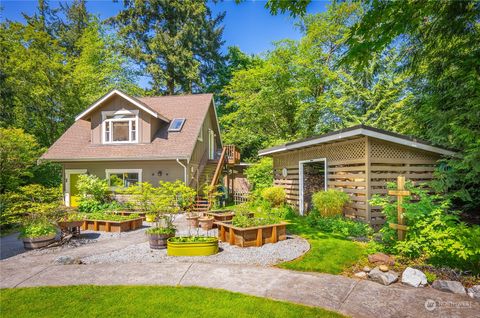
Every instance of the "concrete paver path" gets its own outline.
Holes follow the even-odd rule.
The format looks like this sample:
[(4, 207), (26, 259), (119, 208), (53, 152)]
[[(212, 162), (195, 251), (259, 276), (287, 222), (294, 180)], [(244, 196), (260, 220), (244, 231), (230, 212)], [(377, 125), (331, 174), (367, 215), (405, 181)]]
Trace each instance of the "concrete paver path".
[(85, 284), (102, 285), (150, 285), (195, 286), (224, 289), (231, 291), (330, 309), (354, 317), (480, 317), (480, 303), (466, 296), (450, 294), (429, 288), (412, 288), (396, 284), (388, 287), (369, 281), (354, 279), (342, 276), (316, 273), (305, 273), (269, 267), (196, 263), (97, 264), (85, 265), (54, 265), (53, 260), (60, 255), (68, 255), (74, 257), (83, 257), (97, 253), (116, 250), (145, 239), (143, 233), (113, 240), (106, 240), (69, 250), (40, 255), (20, 254), (0, 261), (0, 288), (13, 288), (35, 286), (56, 286)]

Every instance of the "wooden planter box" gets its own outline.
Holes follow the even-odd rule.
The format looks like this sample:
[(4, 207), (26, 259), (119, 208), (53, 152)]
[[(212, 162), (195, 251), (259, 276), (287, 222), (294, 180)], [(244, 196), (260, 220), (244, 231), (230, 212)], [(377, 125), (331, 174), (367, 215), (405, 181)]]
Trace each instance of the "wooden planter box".
[(267, 243), (274, 243), (286, 239), (286, 223), (283, 223), (246, 228), (242, 228), (236, 227), (231, 224), (221, 222), (217, 222), (219, 241), (227, 242), (231, 245), (236, 245), (241, 247), (260, 246)]
[(124, 216), (128, 216), (132, 214), (138, 214), (139, 216), (140, 217), (145, 218), (146, 213), (142, 212), (138, 212), (134, 211), (125, 210), (123, 211), (119, 211), (114, 213), (116, 214)]
[(136, 218), (136, 219), (121, 221), (94, 220), (83, 220), (82, 230), (88, 230), (110, 232), (124, 232), (137, 229), (142, 227), (143, 218)]

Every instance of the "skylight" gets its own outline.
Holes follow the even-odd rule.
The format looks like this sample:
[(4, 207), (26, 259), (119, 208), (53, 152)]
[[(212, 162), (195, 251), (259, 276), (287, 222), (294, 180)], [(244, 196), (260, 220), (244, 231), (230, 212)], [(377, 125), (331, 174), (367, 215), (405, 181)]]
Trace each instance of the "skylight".
[(185, 118), (174, 118), (171, 123), (168, 130), (170, 131), (174, 131), (176, 132), (181, 131), (182, 128), (184, 124), (185, 120)]

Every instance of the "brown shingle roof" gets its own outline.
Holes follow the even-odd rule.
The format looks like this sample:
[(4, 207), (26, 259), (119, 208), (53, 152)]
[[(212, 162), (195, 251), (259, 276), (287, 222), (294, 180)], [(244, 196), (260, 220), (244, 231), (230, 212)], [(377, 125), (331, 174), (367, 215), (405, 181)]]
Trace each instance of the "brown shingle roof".
[(198, 134), (212, 101), (212, 94), (196, 94), (190, 95), (151, 97), (137, 98), (160, 114), (170, 119), (177, 118), (187, 118), (181, 132), (168, 132), (168, 123), (162, 125), (151, 143), (106, 145), (91, 143), (91, 123), (81, 118), (73, 124), (48, 150), (41, 158), (41, 160), (62, 161), (83, 161), (90, 160), (94, 161), (105, 160), (154, 160), (182, 158), (190, 158), (197, 140)]

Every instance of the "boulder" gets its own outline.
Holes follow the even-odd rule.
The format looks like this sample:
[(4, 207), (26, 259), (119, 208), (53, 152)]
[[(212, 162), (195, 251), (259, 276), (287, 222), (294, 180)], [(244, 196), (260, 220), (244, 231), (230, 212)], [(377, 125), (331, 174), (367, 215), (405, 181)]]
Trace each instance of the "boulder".
[(353, 275), (358, 278), (365, 279), (367, 278), (367, 273), (362, 271), (363, 272), (358, 272)]
[(441, 291), (448, 292), (456, 294), (466, 294), (465, 288), (464, 287), (460, 282), (456, 281), (441, 280), (437, 280), (433, 282), (432, 287), (436, 289)]
[(408, 266), (402, 274), (401, 281), (404, 284), (414, 287), (422, 287), (427, 285), (427, 278), (425, 274), (421, 271), (420, 270), (409, 267)]
[(392, 266), (396, 263), (395, 262), (394, 258), (390, 256), (383, 253), (376, 253), (374, 254), (368, 255), (368, 258), (369, 262), (374, 264), (379, 265), (383, 264), (384, 265), (388, 265)]
[(377, 267), (376, 267), (368, 273), (368, 276), (371, 280), (387, 286), (397, 281), (399, 276), (399, 274), (393, 271), (384, 272), (382, 271)]
[(480, 285), (474, 285), (473, 287), (469, 288), (468, 287), (467, 293), (470, 297), (476, 299), (480, 300)]

